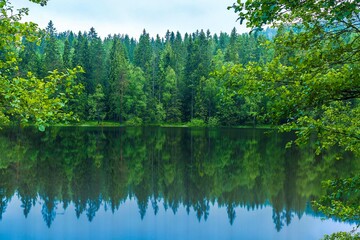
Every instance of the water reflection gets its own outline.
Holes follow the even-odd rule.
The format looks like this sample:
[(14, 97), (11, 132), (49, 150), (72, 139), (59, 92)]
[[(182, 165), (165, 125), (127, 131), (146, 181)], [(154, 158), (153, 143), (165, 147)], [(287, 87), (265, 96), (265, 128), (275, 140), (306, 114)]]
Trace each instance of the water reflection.
[(30, 129), (20, 130), (4, 130), (0, 136), (0, 221), (11, 199), (15, 195), (20, 199), (25, 219), (37, 203), (41, 202), (41, 213), (46, 224), (49, 228), (56, 219), (58, 209), (67, 209), (69, 205), (73, 205), (77, 218), (85, 214), (89, 222), (93, 221), (101, 206), (114, 212), (130, 198), (136, 200), (141, 220), (150, 210), (156, 215), (160, 209), (171, 210), (176, 214), (180, 206), (185, 208), (188, 214), (193, 210), (199, 222), (211, 218), (210, 207), (215, 205), (221, 208), (226, 208), (229, 224), (233, 224), (237, 216), (235, 209), (241, 207), (250, 210), (271, 207), (273, 222), (277, 231), (290, 224), (295, 216), (301, 218), (305, 213), (317, 216), (308, 205), (308, 201), (321, 195), (321, 180), (337, 177), (345, 177), (360, 171), (360, 163), (345, 154), (340, 162), (334, 159), (340, 154), (336, 151), (315, 157), (312, 149), (283, 149), (291, 135), (266, 134), (261, 130), (232, 129), (210, 130), (147, 128), (88, 129), (80, 128), (53, 128), (43, 134)]

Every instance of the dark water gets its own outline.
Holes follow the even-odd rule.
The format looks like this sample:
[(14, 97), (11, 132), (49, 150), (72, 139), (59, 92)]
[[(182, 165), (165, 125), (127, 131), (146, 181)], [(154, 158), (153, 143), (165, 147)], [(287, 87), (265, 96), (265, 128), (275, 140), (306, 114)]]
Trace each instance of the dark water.
[(348, 154), (342, 155), (342, 160), (334, 160), (341, 155), (335, 151), (315, 157), (311, 148), (285, 150), (284, 146), (293, 136), (250, 129), (229, 129), (207, 130), (160, 128), (52, 128), (43, 133), (31, 129), (15, 130), (1, 130), (0, 135), (0, 239), (316, 239), (336, 231), (350, 231), (354, 225), (333, 220), (322, 221), (322, 215), (313, 211), (309, 202), (322, 194), (321, 180), (346, 177), (360, 171), (360, 163)]

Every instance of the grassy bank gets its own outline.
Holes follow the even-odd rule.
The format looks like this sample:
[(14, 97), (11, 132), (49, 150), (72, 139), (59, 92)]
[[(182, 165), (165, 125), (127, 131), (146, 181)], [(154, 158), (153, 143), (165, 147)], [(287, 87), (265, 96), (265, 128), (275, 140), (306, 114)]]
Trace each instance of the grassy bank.
[[(194, 124), (194, 122), (182, 123), (170, 123), (148, 124), (132, 124), (122, 123), (111, 121), (99, 121), (101, 122), (93, 121), (81, 121), (83, 122), (61, 123), (49, 125), (55, 127), (115, 127), (138, 126), (142, 126), (170, 128), (232, 128), (247, 129), (251, 128), (264, 129), (274, 129), (274, 126), (268, 125), (256, 125), (255, 127), (251, 125), (225, 126), (210, 126), (204, 123), (198, 124)], [(10, 124), (1, 126), (2, 127), (17, 127), (14, 125)], [(33, 126), (32, 124), (27, 124), (20, 127), (26, 127)]]
[(64, 127), (68, 126), (89, 127), (115, 127), (136, 126), (143, 126), (171, 128), (208, 128), (206, 127), (215, 128), (221, 128), (225, 127), (234, 128), (240, 128), (246, 129), (250, 128), (265, 129), (274, 129), (274, 127), (270, 125), (257, 125), (254, 127), (253, 125), (249, 125), (227, 126), (209, 126), (205, 124), (201, 124), (197, 125), (192, 123), (167, 123), (151, 124), (131, 125), (133, 124), (122, 123), (110, 121), (96, 122), (98, 121), (86, 121), (77, 123), (61, 124), (56, 124), (51, 126)]

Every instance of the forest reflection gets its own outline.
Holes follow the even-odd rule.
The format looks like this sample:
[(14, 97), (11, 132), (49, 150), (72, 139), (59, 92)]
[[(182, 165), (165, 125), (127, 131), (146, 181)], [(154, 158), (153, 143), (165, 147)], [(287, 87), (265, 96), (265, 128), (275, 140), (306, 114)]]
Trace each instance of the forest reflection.
[[(309, 206), (309, 201), (322, 194), (321, 180), (339, 177), (346, 177), (360, 170), (360, 164), (349, 155), (334, 151), (316, 157), (312, 148), (300, 149), (294, 148), (285, 150), (284, 145), (292, 138), (291, 134), (266, 133), (266, 130), (246, 129), (193, 129), (148, 127), (141, 128), (52, 128), (43, 134), (32, 129), (13, 130), (5, 129), (0, 134), (0, 222), (10, 200), (15, 194), (21, 201), (25, 218), (38, 201), (42, 203), (41, 213), (48, 228), (55, 219), (57, 206), (62, 205), (65, 210), (72, 203), (78, 218), (84, 213), (91, 222), (103, 205), (114, 212), (130, 197), (136, 199), (139, 210), (139, 217), (143, 219), (147, 211), (154, 211), (155, 216), (161, 207), (176, 213), (179, 207), (183, 206), (189, 213), (193, 209), (199, 221), (206, 221), (209, 217), (209, 210), (212, 205), (226, 208), (230, 225), (234, 222), (236, 215), (235, 209), (241, 207), (249, 210), (271, 206), (273, 210), (273, 222), (278, 232), (296, 216), (301, 217), (304, 213), (318, 216)], [(341, 161), (335, 160), (341, 157)]]

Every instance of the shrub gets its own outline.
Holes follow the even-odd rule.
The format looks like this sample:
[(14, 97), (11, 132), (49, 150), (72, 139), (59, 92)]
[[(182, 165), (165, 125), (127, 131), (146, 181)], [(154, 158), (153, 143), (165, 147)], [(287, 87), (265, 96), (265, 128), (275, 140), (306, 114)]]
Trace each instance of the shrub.
[(188, 121), (187, 126), (192, 127), (204, 127), (206, 126), (205, 122), (201, 119), (197, 119), (196, 118), (192, 119), (189, 123)]
[(134, 117), (132, 118), (128, 120), (127, 120), (125, 124), (128, 126), (141, 126), (143, 123), (142, 119), (138, 117)]
[(210, 117), (208, 121), (208, 126), (211, 127), (215, 127), (220, 125), (219, 119), (216, 117)]

